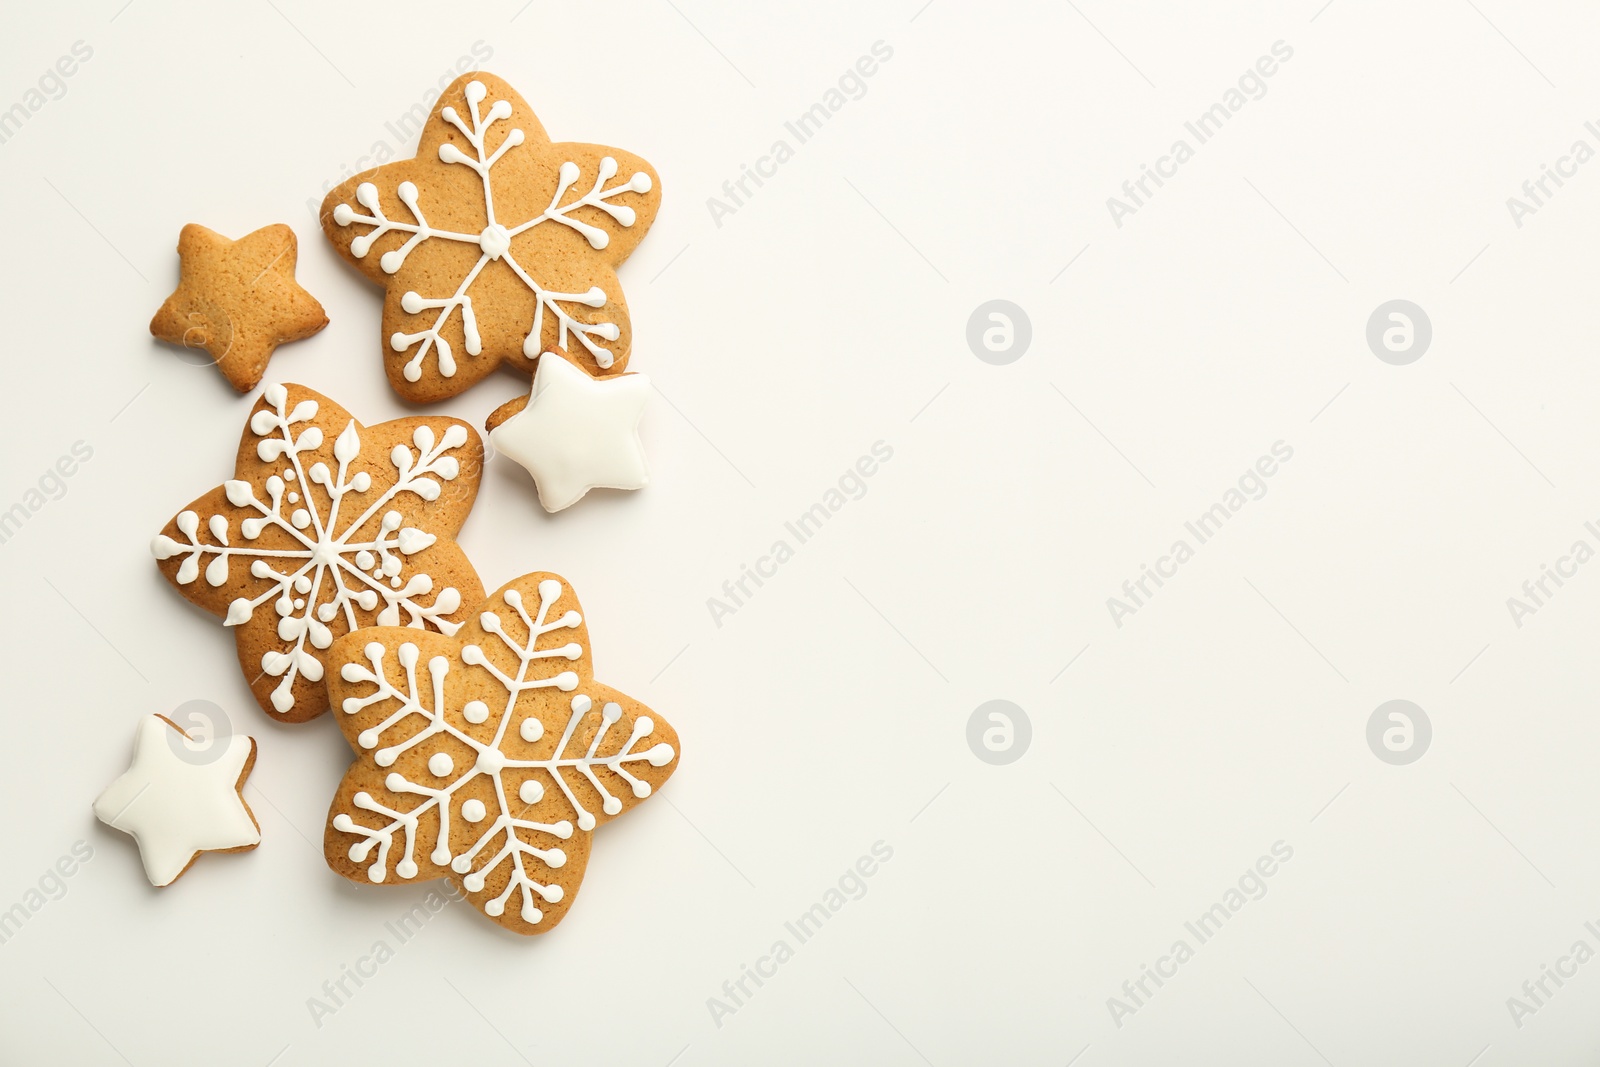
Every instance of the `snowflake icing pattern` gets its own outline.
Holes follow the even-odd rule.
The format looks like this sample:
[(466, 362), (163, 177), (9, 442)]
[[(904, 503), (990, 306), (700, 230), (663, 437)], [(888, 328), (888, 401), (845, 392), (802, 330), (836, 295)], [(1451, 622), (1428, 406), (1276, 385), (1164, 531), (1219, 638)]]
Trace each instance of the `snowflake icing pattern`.
[(590, 681), (582, 617), (574, 607), (557, 611), (568, 590), (558, 577), (533, 573), (491, 596), (458, 639), (353, 634), (333, 650), (341, 669), (329, 680), (341, 725), (359, 756), (333, 805), (325, 844), (330, 864), (348, 877), (378, 882), (454, 876), (485, 915), (520, 933), (536, 933), (554, 926), (569, 907), (587, 861), (589, 831), (653, 792), (674, 770), (676, 736), (670, 727), (624, 695)]
[[(255, 482), (237, 477), (195, 503), (177, 515), (168, 530), (154, 538), (152, 552), (159, 561), (180, 560), (168, 576), (190, 600), (224, 615), (225, 626), (247, 628), (254, 621), (274, 626), (279, 645), (261, 654), (259, 679), (277, 679), (268, 699), (279, 716), (301, 722), (325, 709), (325, 704), (300, 705), (306, 693), (295, 688), (301, 678), (321, 697), (322, 655), (340, 633), (369, 625), (430, 627), (451, 635), (462, 625), (453, 619), (464, 598), (455, 584), (436, 589), (433, 575), (417, 565), (431, 559), (462, 583), (463, 567), (470, 595), (478, 594), (475, 575), (457, 546), (406, 520), (423, 522), (449, 482), (465, 482), (453, 495), (469, 506), (476, 489), (478, 461), (466, 472), (459, 457), (474, 434), (463, 422), (440, 419), (442, 434), (425, 420), (414, 420), (410, 444), (396, 443), (383, 464), (363, 455), (363, 433), (374, 435), (332, 402), (301, 388), (269, 384), (248, 423), (256, 457), (270, 473)], [(325, 445), (333, 425), (340, 428), (329, 455)], [(275, 625), (260, 609), (270, 603)], [(218, 594), (231, 594), (223, 613)], [(239, 575), (234, 560), (249, 563)]]
[[(430, 225), (416, 183), (400, 180), (394, 191), (413, 221), (391, 218), (383, 209), (377, 185), (367, 180), (357, 184), (354, 197), (365, 214), (342, 201), (333, 206), (332, 221), (338, 227), (372, 227), (347, 243), (349, 256), (365, 260), (374, 243), (390, 233), (407, 235), (403, 243), (379, 256), (379, 268), (390, 276), (400, 271), (413, 251), (433, 240), (475, 245), (479, 255), (451, 294), (423, 295), (412, 289), (401, 294), (401, 307), (409, 316), (435, 312), (430, 326), (411, 332), (396, 330), (387, 340), (395, 353), (413, 352), (400, 371), (407, 382), (418, 383), (431, 350), (441, 377), (452, 378), (457, 372), (456, 353), (441, 331), (458, 310), (466, 355), (479, 356), (484, 349), (478, 319), (487, 310), (475, 306), (470, 290), (489, 264), (502, 261), (534, 297), (533, 315), (523, 334), (520, 353), (530, 361), (541, 355), (547, 315), (555, 324), (555, 346), (565, 351), (575, 338), (603, 372), (612, 368), (617, 357), (604, 343), (617, 342), (622, 333), (615, 321), (587, 322), (568, 311), (573, 304), (596, 309), (608, 306), (608, 294), (598, 284), (582, 292), (560, 292), (542, 285), (512, 252), (513, 239), (541, 225), (552, 224), (577, 232), (594, 251), (606, 249), (613, 239), (607, 230), (573, 214), (582, 208), (594, 208), (625, 229), (633, 227), (641, 212), (614, 200), (625, 193), (649, 194), (655, 182), (643, 169), (608, 187), (619, 171), (618, 161), (610, 154), (600, 157), (591, 189), (565, 205), (561, 201), (580, 180), (582, 168), (570, 158), (560, 164), (556, 189), (541, 214), (510, 224), (497, 218), (492, 171), (496, 164), (530, 139), (523, 129), (513, 125), (493, 149), (486, 143), (492, 129), (513, 116), (513, 103), (503, 97), (481, 110), (489, 89), (477, 78), (463, 86), (470, 123), (450, 105), (435, 114), (465, 137), (469, 153), (449, 139), (438, 143), (438, 161), (471, 169), (481, 181), (485, 225), (479, 233), (466, 233)], [(524, 120), (538, 129), (530, 114)]]

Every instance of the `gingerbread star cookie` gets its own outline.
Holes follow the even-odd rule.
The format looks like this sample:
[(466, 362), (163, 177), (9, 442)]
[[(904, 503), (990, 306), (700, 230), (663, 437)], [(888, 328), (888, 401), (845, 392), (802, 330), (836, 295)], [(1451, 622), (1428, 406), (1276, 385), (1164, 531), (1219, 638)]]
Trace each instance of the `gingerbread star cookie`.
[(542, 507), (553, 513), (574, 504), (593, 488), (640, 489), (648, 483), (648, 470), (637, 428), (650, 389), (648, 377), (634, 372), (600, 379), (592, 378), (555, 353), (548, 353), (538, 364), (529, 396), (512, 400), (494, 412), (487, 422), (493, 447), (524, 467), (534, 478)]
[(261, 382), (269, 358), (279, 344), (304, 339), (320, 331), (329, 322), (321, 304), (294, 280), (298, 244), (291, 228), (281, 224), (268, 225), (234, 242), (199, 224), (185, 225), (179, 238), (180, 283), (150, 322), (151, 333), (160, 339), (189, 348), (205, 349), (236, 390), (249, 393)]
[(338, 723), (357, 755), (333, 799), (325, 834), (325, 852), (330, 868), (354, 882), (399, 884), (449, 877), (481, 913), (508, 930), (529, 935), (550, 930), (565, 917), (581, 884), (590, 854), (592, 831), (649, 797), (675, 771), (679, 744), (674, 730), (639, 701), (593, 680), (588, 635), (575, 594), (561, 577), (536, 572), (513, 581), (470, 610), (467, 623), (453, 637), (388, 628), (347, 635), (329, 650), (328, 690)]
[(142, 720), (136, 734), (133, 765), (97, 797), (92, 810), (100, 821), (135, 837), (148, 880), (157, 887), (169, 885), (185, 872), (201, 852), (236, 852), (254, 849), (260, 842), (259, 827), (241, 792), (256, 759), (256, 743), (252, 737), (231, 734), (209, 746), (200, 744), (166, 716), (150, 715)]
[(338, 253), (387, 290), (382, 319), (384, 366), (392, 386), (405, 400), (427, 402), (457, 395), (491, 373), (501, 362), (530, 373), (543, 352), (556, 350), (593, 375), (619, 374), (628, 362), (633, 332), (615, 271), (653, 223), (660, 201), (659, 181), (649, 163), (629, 153), (596, 145), (551, 142), (528, 104), (503, 80), (482, 72), (462, 76), (443, 93), (424, 127), (417, 156), (358, 174), (327, 194), (321, 215), (325, 233)]
[(302, 386), (273, 384), (266, 388), (249, 417), (237, 454), (234, 477), (184, 508), (152, 542), (161, 571), (185, 597), (234, 629), (241, 666), (262, 709), (281, 721), (304, 722), (328, 708), (323, 681), (325, 656), (338, 636), (366, 626), (409, 626), (453, 634), (462, 624), (461, 606), (482, 598), (482, 583), (454, 539), (475, 500), (484, 458), (481, 438), (467, 423), (441, 416), (410, 417), (365, 427), (335, 402)]

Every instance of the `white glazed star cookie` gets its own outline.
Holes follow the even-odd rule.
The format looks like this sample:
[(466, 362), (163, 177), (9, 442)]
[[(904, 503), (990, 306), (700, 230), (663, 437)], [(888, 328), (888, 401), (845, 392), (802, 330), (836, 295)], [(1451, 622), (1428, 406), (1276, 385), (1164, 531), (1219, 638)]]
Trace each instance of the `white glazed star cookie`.
[(167, 886), (177, 879), (201, 852), (252, 850), (260, 843), (259, 828), (240, 791), (255, 762), (256, 744), (251, 736), (231, 735), (217, 741), (218, 750), (196, 749), (189, 735), (165, 716), (151, 715), (142, 720), (136, 734), (133, 764), (97, 797), (93, 811), (99, 820), (136, 838), (147, 877), (153, 886)]
[(529, 395), (502, 406), (488, 420), (492, 445), (528, 470), (535, 480), (541, 504), (549, 512), (559, 511), (578, 501), (592, 488), (638, 489), (648, 484), (648, 471), (637, 429), (650, 388), (648, 377), (634, 373), (596, 380), (552, 352), (540, 360)]

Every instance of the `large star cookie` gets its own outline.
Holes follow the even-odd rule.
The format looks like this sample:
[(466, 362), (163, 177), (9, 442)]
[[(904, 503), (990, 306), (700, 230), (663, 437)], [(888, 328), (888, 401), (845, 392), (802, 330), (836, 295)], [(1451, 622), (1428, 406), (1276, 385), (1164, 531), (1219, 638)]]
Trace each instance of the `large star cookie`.
[(478, 434), (465, 422), (440, 416), (412, 417), (364, 427), (338, 404), (302, 386), (273, 384), (266, 388), (245, 425), (233, 479), (196, 500), (174, 518), (151, 545), (163, 573), (187, 599), (233, 626), (242, 668), (262, 709), (283, 721), (302, 722), (327, 709), (323, 657), (338, 636), (361, 627), (403, 625), (452, 633), (461, 625), (461, 607), (482, 597), (482, 585), (466, 555), (452, 539), (472, 507), (481, 475), (483, 450)]
[(650, 165), (633, 154), (596, 145), (551, 142), (530, 107), (506, 82), (490, 74), (477, 73), (461, 77), (444, 92), (424, 127), (417, 156), (358, 174), (327, 194), (321, 215), (325, 232), (338, 253), (387, 290), (382, 320), (386, 371), (395, 391), (410, 401), (436, 401), (462, 392), (504, 363), (530, 372), (543, 351), (560, 351), (593, 375), (620, 373), (628, 363), (632, 328), (615, 272), (648, 230), (660, 205), (659, 181)]
[(170, 343), (206, 350), (236, 390), (247, 393), (259, 385), (273, 351), (279, 344), (303, 339), (320, 331), (329, 322), (321, 304), (296, 282), (297, 243), (293, 230), (283, 224), (268, 225), (234, 242), (196, 223), (184, 226), (179, 238), (180, 282), (150, 322), (151, 334)]
[(202, 851), (238, 852), (253, 849), (260, 843), (259, 827), (242, 796), (243, 785), (254, 765), (257, 745), (252, 737), (230, 734), (207, 748), (166, 717), (152, 714), (142, 720), (136, 734), (133, 764), (97, 797), (93, 810), (99, 820), (135, 837), (148, 880), (157, 887), (169, 885), (184, 873)]
[(339, 725), (357, 755), (333, 799), (325, 836), (326, 859), (334, 870), (352, 881), (401, 884), (444, 877), (457, 883), (480, 912), (515, 933), (533, 934), (552, 929), (566, 914), (583, 879), (594, 829), (648, 797), (675, 771), (679, 744), (674, 730), (641, 703), (593, 680), (587, 633), (574, 592), (556, 575), (535, 572), (513, 581), (474, 608), (468, 621), (454, 637), (383, 628), (346, 636), (329, 651), (328, 689)]

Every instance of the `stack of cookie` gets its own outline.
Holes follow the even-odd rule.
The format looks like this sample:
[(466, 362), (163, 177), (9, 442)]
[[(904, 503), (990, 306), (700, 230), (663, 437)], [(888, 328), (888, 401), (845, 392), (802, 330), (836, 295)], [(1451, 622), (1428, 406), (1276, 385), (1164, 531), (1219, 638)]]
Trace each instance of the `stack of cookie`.
[[(303, 723), (331, 709), (356, 756), (331, 802), (324, 841), (328, 866), (351, 880), (396, 884), (446, 877), (485, 915), (518, 934), (549, 930), (567, 913), (584, 873), (593, 829), (647, 797), (677, 768), (677, 734), (641, 703), (594, 680), (586, 625), (570, 583), (554, 573), (527, 573), (489, 594), (455, 538), (476, 498), (484, 461), (484, 442), (470, 424), (427, 414), (366, 426), (334, 401), (300, 385), (263, 388), (248, 418), (231, 478), (179, 512), (152, 543), (161, 571), (185, 597), (234, 629), (242, 671), (264, 713), (283, 723)], [(457, 80), (436, 103), (415, 157), (359, 174), (327, 195), (321, 221), (335, 250), (385, 289), (382, 329), (384, 370), (400, 397), (421, 404), (455, 396), (505, 364), (532, 374), (530, 393), (496, 409), (486, 422), (495, 448), (528, 468), (545, 509), (559, 512), (596, 487), (639, 489), (648, 478), (636, 426), (650, 386), (642, 375), (626, 373), (632, 332), (615, 271), (650, 227), (659, 206), (659, 180), (644, 160), (610, 148), (550, 141), (526, 102), (502, 80), (479, 72)], [(287, 226), (269, 226), (235, 242), (193, 224), (180, 237), (181, 283), (150, 324), (158, 338), (207, 350), (237, 390), (255, 391), (275, 345), (314, 334), (328, 321), (320, 304), (295, 283), (296, 242)], [(173, 721), (154, 715), (139, 727), (133, 766), (96, 801), (97, 816), (136, 837), (151, 883), (169, 885), (202, 851), (239, 851), (257, 845), (260, 831), (240, 792), (257, 756), (253, 738), (228, 736), (208, 750)]]

